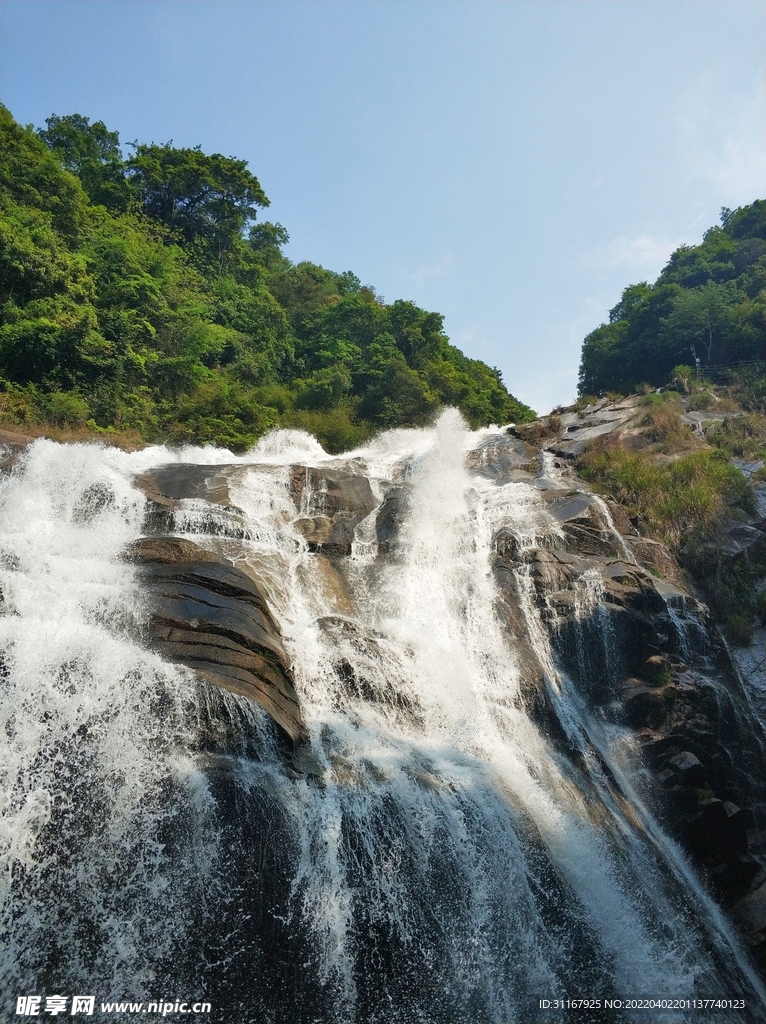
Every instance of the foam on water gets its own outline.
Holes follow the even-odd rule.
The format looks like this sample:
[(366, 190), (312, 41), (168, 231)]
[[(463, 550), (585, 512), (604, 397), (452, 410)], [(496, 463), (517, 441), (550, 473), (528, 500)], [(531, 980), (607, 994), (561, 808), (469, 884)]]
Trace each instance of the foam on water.
[[(5, 951), (1, 976), (8, 990), (87, 984), (103, 996), (150, 998), (164, 977), (202, 977), (237, 961), (231, 948), (220, 965), (189, 959), (212, 920), (193, 909), (237, 901), (222, 863), (221, 815), (198, 736), (213, 716), (225, 714), (239, 737), (224, 760), (241, 798), (238, 828), (263, 794), (277, 807), (290, 837), (288, 893), (277, 923), (306, 931), (311, 943), (290, 998), (292, 1009), (257, 1004), (257, 977), (249, 998), (263, 1019), (304, 1021), (299, 994), (330, 992), (333, 1021), (532, 1021), (534, 997), (558, 993), (683, 995), (747, 989), (754, 999), (763, 998), (732, 935), (675, 846), (666, 839), (633, 787), (623, 739), (592, 718), (583, 699), (557, 669), (523, 558), (514, 568), (524, 623), (512, 629), (500, 619), (492, 562), (497, 531), (510, 528), (521, 551), (561, 534), (534, 489), (518, 482), (499, 487), (466, 472), (463, 455), (488, 433), (471, 434), (451, 410), (431, 430), (391, 431), (354, 452), (333, 458), (301, 431), (277, 431), (241, 458), (215, 449), (148, 449), (132, 455), (94, 447), (36, 442), (2, 486), (2, 732), (0, 847)], [(288, 647), (321, 784), (288, 771), (261, 713), (242, 698), (224, 697), (141, 648), (144, 610), (133, 572), (118, 555), (141, 532), (145, 505), (132, 476), (156, 466), (183, 461), (248, 467), (231, 479), (230, 497), (246, 518), (246, 535), (228, 548), (224, 529), (215, 544), (262, 581)], [(378, 557), (373, 516), (359, 526), (351, 557), (340, 570), (311, 551), (293, 523), (304, 513), (290, 497), (289, 465), (333, 464), (367, 474), (378, 499), (393, 479), (407, 486), (409, 509), (390, 557)], [(527, 649), (532, 653), (576, 761), (541, 732), (527, 713)], [(209, 511), (187, 502), (176, 527), (210, 544)], [(601, 593), (584, 581), (580, 614), (593, 615)], [(241, 1008), (219, 1018), (227, 1024), (246, 1024), (251, 1018)]]
[[(184, 914), (178, 913), (177, 932), (155, 913), (160, 898), (171, 913), (197, 883), (181, 862), (191, 857), (202, 870), (216, 857), (215, 843), (201, 837), (208, 799), (205, 781), (187, 749), (194, 737), (194, 687), (131, 640), (143, 612), (130, 570), (117, 559), (123, 547), (140, 532), (144, 504), (125, 472), (129, 457), (80, 445), (64, 447), (38, 440), (12, 476), (2, 481), (2, 589), (5, 614), (0, 619), (0, 644), (4, 666), (0, 707), (2, 822), (0, 855), (3, 917), (3, 987), (34, 991), (40, 984), (40, 962), (58, 962), (60, 984), (88, 979), (104, 993), (146, 990), (154, 975), (147, 967), (146, 947), (169, 956), (182, 938)], [(197, 836), (173, 865), (165, 838), (184, 801), (195, 809)], [(177, 805), (170, 797), (173, 789), (184, 793)]]

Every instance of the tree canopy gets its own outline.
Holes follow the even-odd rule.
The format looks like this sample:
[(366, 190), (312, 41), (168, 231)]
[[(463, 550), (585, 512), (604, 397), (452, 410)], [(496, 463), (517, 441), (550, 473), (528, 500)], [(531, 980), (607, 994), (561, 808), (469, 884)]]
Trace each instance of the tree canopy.
[(682, 246), (674, 252), (654, 285), (644, 282), (626, 287), (618, 304), (610, 311), (609, 321), (587, 335), (583, 343), (579, 383), (580, 394), (603, 394), (608, 391), (629, 392), (641, 384), (664, 385), (675, 365), (694, 363), (697, 357), (703, 366), (764, 359), (766, 331), (766, 200), (758, 200), (736, 210), (722, 209), (720, 226), (710, 227), (699, 246)]
[(131, 156), (124, 158), (117, 133), (79, 114), (49, 117), (44, 129), (23, 128), (0, 106), (0, 390), (4, 417), (22, 425), (37, 420), (87, 425), (94, 432), (132, 431), (143, 439), (212, 442), (243, 449), (273, 425), (304, 427), (333, 451), (355, 446), (380, 428), (426, 424), (442, 404), (457, 405), (472, 426), (531, 419), (534, 412), (507, 393), (499, 372), (461, 353), (445, 336), (442, 317), (401, 299), (388, 305), (351, 271), (337, 273), (312, 262), (291, 263), (282, 251), (289, 237), (281, 225), (255, 219), (269, 200), (244, 160), (168, 145), (133, 143)]

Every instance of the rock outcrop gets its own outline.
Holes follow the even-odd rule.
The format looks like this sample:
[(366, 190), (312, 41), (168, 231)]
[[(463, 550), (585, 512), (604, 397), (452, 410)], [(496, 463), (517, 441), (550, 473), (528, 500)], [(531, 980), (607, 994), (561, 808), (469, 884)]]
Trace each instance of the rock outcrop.
[(328, 467), (313, 467), (293, 466), (290, 475), (290, 489), (296, 506), (303, 514), (293, 523), (307, 541), (310, 550), (322, 552), (329, 555), (342, 556), (350, 554), (356, 528), (379, 504), (372, 492), (369, 480), (363, 475)]
[[(548, 685), (549, 668), (529, 632), (528, 601), (534, 602), (549, 633), (557, 664), (574, 683), (598, 720), (631, 734), (643, 766), (645, 798), (696, 864), (766, 965), (766, 737), (729, 649), (669, 548), (642, 533), (619, 504), (593, 493), (575, 472), (574, 461), (589, 443), (609, 437), (634, 450), (643, 446), (638, 397), (614, 404), (602, 400), (583, 415), (569, 412), (486, 437), (465, 459), (470, 471), (499, 486), (520, 481), (537, 489), (548, 524), (530, 544), (505, 525), (495, 532), (493, 572), (498, 587), (497, 614), (512, 636), (530, 712), (554, 743), (569, 744), (557, 720)], [(308, 734), (268, 582), (247, 553), (251, 527), (236, 498), (253, 467), (243, 463), (209, 466), (172, 463), (136, 477), (147, 498), (145, 533), (124, 555), (135, 567), (147, 598), (147, 642), (167, 660), (185, 666), (216, 687), (248, 697), (266, 711), (278, 729), (294, 767), (312, 773), (310, 761), (300, 758)], [(257, 467), (281, 475), (293, 545), (296, 532), (315, 556), (317, 576), (336, 614), (320, 622), (322, 632), (375, 653), (376, 637), (354, 634), (354, 606), (346, 587), (348, 561), (363, 539), (378, 559), (396, 558), (399, 534), (410, 509), (411, 485), (401, 473), (372, 485), (361, 464)], [(414, 721), (420, 716), (415, 703), (356, 672), (340, 656), (335, 669), (339, 700), (376, 700)], [(764, 521), (756, 516), (747, 524), (733, 519), (723, 527), (717, 556), (736, 558), (764, 541)], [(18, 457), (23, 439), (7, 437), (9, 461)], [(697, 418), (688, 427), (702, 433), (706, 424)]]
[[(526, 560), (539, 606), (551, 629), (558, 659), (602, 719), (631, 731), (646, 769), (646, 795), (670, 832), (695, 862), (720, 901), (731, 911), (762, 970), (766, 971), (766, 740), (764, 729), (766, 682), (762, 649), (766, 631), (757, 632), (751, 648), (731, 650), (669, 548), (641, 534), (616, 503), (595, 497), (574, 470), (574, 460), (597, 438), (634, 451), (652, 443), (641, 427), (640, 399), (635, 397), (614, 404), (602, 399), (583, 413), (567, 412), (510, 430), (514, 438), (537, 452), (539, 472), (527, 465), (526, 480), (537, 485), (562, 530), (558, 541), (512, 554)], [(766, 540), (766, 518), (757, 492), (754, 513), (749, 522), (725, 521), (709, 556), (733, 560), (762, 546)], [(705, 429), (730, 414), (688, 414), (681, 417), (703, 446)], [(739, 465), (751, 477), (761, 463)], [(551, 458), (556, 459), (557, 479), (550, 479)], [(507, 539), (499, 536), (498, 549), (508, 552)], [(497, 481), (509, 478), (498, 465)]]
[[(149, 643), (168, 660), (188, 667), (212, 684), (249, 697), (266, 710), (291, 745), (293, 765), (310, 763), (299, 752), (307, 737), (287, 655), (262, 581), (250, 565), (249, 574), (232, 563), (250, 564), (237, 545), (250, 537), (246, 517), (231, 495), (251, 468), (240, 464), (208, 466), (175, 463), (136, 476), (136, 483), (147, 497), (146, 535), (124, 554), (136, 566), (150, 606)], [(341, 613), (348, 610), (341, 578), (326, 559), (349, 556), (357, 527), (378, 505), (366, 476), (332, 467), (292, 466), (285, 486), (299, 514), (291, 524), (322, 559), (319, 567), (329, 591), (336, 590), (336, 606)], [(206, 539), (207, 547), (176, 535), (190, 529)]]
[(264, 707), (295, 748), (305, 741), (306, 733), (290, 671), (289, 659), (261, 588), (241, 570), (219, 561), (213, 553), (186, 539), (175, 537), (146, 537), (133, 544), (124, 557), (136, 565), (150, 603), (149, 643), (166, 659), (193, 669), (204, 679), (227, 690), (245, 695)]

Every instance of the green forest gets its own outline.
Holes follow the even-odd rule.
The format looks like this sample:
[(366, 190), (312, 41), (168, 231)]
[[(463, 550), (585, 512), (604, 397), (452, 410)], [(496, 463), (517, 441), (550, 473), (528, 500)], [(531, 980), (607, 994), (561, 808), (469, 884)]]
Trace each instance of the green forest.
[(472, 427), (533, 419), (535, 413), (507, 392), (498, 370), (465, 356), (444, 334), (442, 316), (403, 299), (388, 304), (349, 270), (338, 274), (312, 262), (293, 263), (282, 253), (289, 236), (280, 224), (255, 219), (270, 202), (244, 160), (166, 144), (132, 143), (124, 154), (117, 132), (80, 114), (48, 117), (44, 130), (20, 125), (0, 106), (0, 415), (4, 424), (25, 428), (56, 428), (122, 440), (212, 443), (243, 451), (272, 426), (309, 430), (332, 452), (347, 450), (384, 428), (426, 425), (442, 405), (457, 406)]
[(720, 225), (709, 228), (700, 245), (678, 247), (653, 286), (645, 282), (625, 287), (619, 303), (610, 311), (609, 320), (584, 339), (578, 385), (580, 395), (628, 394), (647, 384), (657, 387), (667, 385), (675, 366), (693, 366), (698, 358), (701, 368), (765, 359), (766, 328), (766, 201), (758, 200), (749, 206), (721, 211)]

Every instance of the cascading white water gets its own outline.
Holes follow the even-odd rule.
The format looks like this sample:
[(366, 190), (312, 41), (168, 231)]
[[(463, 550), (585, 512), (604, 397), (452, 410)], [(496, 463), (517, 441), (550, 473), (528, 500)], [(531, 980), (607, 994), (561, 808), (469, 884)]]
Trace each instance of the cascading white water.
[[(522, 563), (515, 569), (525, 624), (514, 632), (498, 616), (498, 590), (491, 569), (496, 531), (510, 528), (522, 550), (560, 532), (533, 488), (519, 482), (499, 486), (467, 473), (465, 451), (477, 443), (455, 412), (446, 412), (433, 430), (391, 432), (354, 454), (331, 458), (302, 433), (274, 433), (239, 460), (226, 451), (149, 449), (132, 455), (95, 447), (36, 442), (2, 486), (2, 727), (0, 854), (3, 859), (3, 996), (86, 986), (103, 998), (151, 998), (166, 986), (190, 984), (219, 993), (215, 1019), (230, 1024), (261, 1021), (517, 1022), (570, 1019), (565, 1012), (538, 1016), (535, 999), (565, 996), (744, 994), (755, 1008), (763, 995), (728, 929), (681, 856), (632, 790), (622, 742), (590, 716), (585, 702), (558, 669)], [(231, 480), (231, 500), (245, 514), (245, 538), (227, 549), (225, 514), (213, 529), (208, 506), (184, 501), (175, 526), (217, 547), (264, 585), (290, 655), (319, 778), (295, 776), (282, 759), (262, 712), (243, 698), (220, 693), (144, 650), (138, 640), (145, 612), (133, 572), (118, 555), (142, 530), (144, 499), (131, 483), (135, 474), (173, 461), (248, 467)], [(310, 492), (296, 509), (289, 487), (289, 466), (342, 465), (366, 473), (379, 500), (392, 480), (407, 481), (409, 506), (392, 553), (378, 557), (373, 514), (358, 525), (351, 556), (341, 569), (310, 551), (294, 522), (310, 512)], [(523, 645), (531, 646), (574, 758), (543, 733), (526, 711)], [(204, 742), (217, 718), (226, 718), (227, 746), (212, 759)], [(252, 887), (259, 887), (261, 931), (245, 924)], [(269, 941), (283, 958), (268, 985), (257, 973), (268, 969)], [(645, 1014), (619, 1011), (580, 1020), (647, 1020)], [(241, 981), (244, 942), (257, 972)], [(580, 610), (587, 616), (600, 597), (591, 587)], [(728, 1020), (758, 1020), (758, 1011), (729, 1014)], [(205, 944), (223, 914), (222, 937)], [(681, 1010), (663, 1020), (699, 1020)], [(238, 991), (226, 1007), (227, 984)]]
[[(145, 949), (156, 951), (155, 962), (172, 953), (177, 938), (171, 920), (182, 917), (175, 902), (189, 899), (217, 854), (212, 836), (202, 836), (209, 799), (206, 784), (188, 748), (194, 739), (196, 694), (188, 682), (126, 637), (126, 629), (142, 610), (131, 572), (117, 560), (126, 543), (141, 531), (144, 501), (131, 485), (132, 460), (118, 452), (38, 441), (18, 472), (2, 481), (2, 576), (3, 612), (0, 628), (3, 668), (0, 726), (3, 753), (0, 763), (3, 996), (39, 989), (41, 961), (54, 961), (60, 972), (53, 985), (88, 981), (106, 996), (130, 988), (148, 990), (154, 978)], [(196, 868), (171, 874), (166, 835), (185, 808), (193, 808), (192, 829), (198, 831), (181, 856)], [(158, 900), (166, 911), (157, 915)]]

